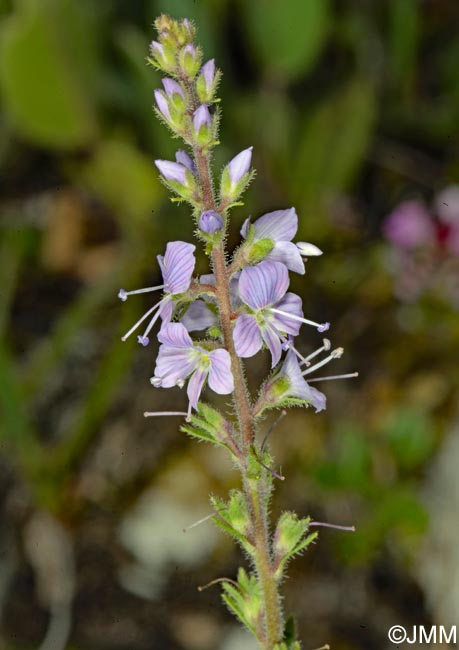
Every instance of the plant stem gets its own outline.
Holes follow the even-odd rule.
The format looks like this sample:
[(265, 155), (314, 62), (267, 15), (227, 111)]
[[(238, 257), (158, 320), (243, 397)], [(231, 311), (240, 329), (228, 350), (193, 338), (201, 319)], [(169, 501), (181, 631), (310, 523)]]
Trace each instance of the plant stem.
[[(234, 395), (234, 403), (242, 439), (242, 446), (244, 457), (241, 466), (243, 488), (251, 516), (255, 547), (254, 562), (263, 592), (265, 633), (263, 643), (265, 650), (272, 650), (276, 643), (280, 642), (282, 635), (282, 614), (277, 582), (274, 577), (269, 532), (267, 503), (269, 491), (265, 490), (263, 477), (256, 479), (250, 477), (248, 473), (249, 450), (255, 439), (255, 422), (248, 396), (248, 392), (242, 363), (236, 353), (232, 333), (231, 315), (232, 311), (229, 286), (229, 277), (226, 263), (224, 242), (213, 248), (212, 261), (216, 284), (216, 294), (224, 342), (230, 357), (235, 386)], [(196, 147), (194, 151), (195, 159), (203, 193), (203, 210), (217, 210), (213, 190), (209, 157), (203, 150)]]

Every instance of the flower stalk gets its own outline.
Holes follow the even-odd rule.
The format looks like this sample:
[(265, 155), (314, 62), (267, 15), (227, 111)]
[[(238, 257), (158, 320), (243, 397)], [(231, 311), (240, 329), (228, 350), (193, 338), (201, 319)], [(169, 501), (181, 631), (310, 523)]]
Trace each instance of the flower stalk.
[[(162, 80), (163, 90), (155, 90), (156, 115), (190, 150), (177, 150), (175, 161), (155, 160), (163, 182), (176, 196), (173, 201), (186, 201), (191, 205), (199, 239), (203, 241), (213, 273), (193, 279), (196, 246), (182, 241), (168, 242), (165, 254), (157, 257), (163, 280), (162, 284), (132, 291), (120, 290), (119, 297), (123, 302), (130, 296), (162, 290), (163, 295), (122, 338), (126, 339), (148, 318), (146, 329), (137, 339), (142, 346), (148, 346), (152, 329), (159, 326), (158, 338), (160, 346), (151, 383), (154, 388), (187, 387), (188, 410), (146, 412), (145, 417), (185, 417), (180, 429), (195, 439), (213, 444), (228, 452), (241, 475), (241, 490), (231, 490), (228, 501), (211, 496), (214, 513), (209, 519), (237, 541), (251, 560), (252, 571), (239, 570), (237, 580), (220, 578), (209, 584), (222, 583), (222, 600), (246, 628), (254, 634), (263, 650), (300, 650), (290, 619), (285, 624), (279, 589), (289, 559), (305, 550), (318, 534), (309, 532), (310, 520), (285, 511), (272, 532), (269, 513), (274, 478), (285, 479), (273, 469), (267, 441), (274, 424), (260, 442), (257, 435), (261, 419), (269, 409), (280, 409), (283, 417), (291, 406), (312, 406), (317, 413), (326, 408), (326, 397), (303, 377), (342, 355), (341, 347), (311, 366), (310, 360), (330, 350), (330, 342), (325, 338), (322, 346), (305, 357), (293, 344), (303, 324), (311, 325), (323, 333), (330, 325), (304, 318), (301, 298), (288, 291), (289, 271), (304, 274), (305, 255), (317, 256), (322, 253), (314, 244), (292, 242), (299, 225), (295, 208), (270, 212), (253, 222), (246, 218), (241, 233), (244, 243), (229, 257), (225, 244), (231, 208), (242, 204), (239, 199), (253, 177), (251, 146), (243, 150), (224, 167), (216, 195), (211, 163), (213, 149), (218, 143), (219, 112), (216, 91), (221, 75), (213, 59), (202, 65), (202, 49), (194, 43), (195, 29), (191, 22), (162, 16), (155, 23), (159, 36), (150, 46), (150, 64), (168, 76)], [(242, 359), (256, 355), (262, 348), (270, 351), (272, 371), (260, 388), (257, 398), (251, 401)], [(233, 415), (228, 418), (200, 398), (206, 384), (216, 393), (233, 396)], [(192, 339), (190, 332), (204, 331), (204, 337)]]

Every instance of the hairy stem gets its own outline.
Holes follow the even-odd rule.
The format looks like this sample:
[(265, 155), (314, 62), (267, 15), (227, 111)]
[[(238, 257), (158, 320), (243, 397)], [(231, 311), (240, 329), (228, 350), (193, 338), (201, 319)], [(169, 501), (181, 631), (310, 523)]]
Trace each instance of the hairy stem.
[[(271, 650), (282, 638), (282, 615), (278, 587), (273, 572), (268, 520), (268, 492), (265, 488), (263, 478), (256, 480), (248, 476), (248, 463), (251, 446), (255, 439), (255, 422), (248, 396), (248, 392), (242, 364), (236, 353), (232, 334), (230, 290), (224, 243), (222, 242), (212, 250), (212, 260), (216, 283), (216, 295), (225, 347), (230, 355), (233, 376), (235, 384), (234, 403), (242, 438), (244, 457), (241, 467), (244, 491), (251, 515), (255, 547), (254, 562), (263, 592), (265, 633), (263, 643), (265, 650)], [(203, 210), (217, 210), (213, 190), (209, 157), (203, 150), (196, 147), (194, 151), (195, 159), (203, 194)]]

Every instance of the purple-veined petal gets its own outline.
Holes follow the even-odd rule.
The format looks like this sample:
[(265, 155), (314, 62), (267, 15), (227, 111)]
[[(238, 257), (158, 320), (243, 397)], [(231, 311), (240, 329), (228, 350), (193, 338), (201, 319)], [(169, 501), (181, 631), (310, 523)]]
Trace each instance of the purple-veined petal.
[(188, 331), (196, 331), (206, 329), (216, 324), (217, 321), (216, 314), (210, 310), (207, 304), (202, 300), (197, 300), (192, 303), (182, 318), (181, 323), (185, 326)]
[(326, 409), (326, 397), (324, 393), (313, 387), (309, 386), (309, 389), (311, 392), (309, 400), (310, 400), (311, 404), (315, 409), (316, 413)]
[(233, 338), (237, 355), (242, 358), (254, 356), (262, 347), (262, 340), (258, 324), (254, 316), (246, 314), (242, 314), (237, 320), (233, 332)]
[(174, 305), (173, 300), (166, 296), (160, 309), (160, 315), (162, 322), (161, 329), (170, 322), (173, 314), (174, 309)]
[(191, 157), (186, 151), (179, 149), (175, 155), (176, 162), (181, 165), (188, 169), (191, 173), (195, 174), (196, 170), (195, 163)]
[(160, 172), (166, 180), (177, 182), (187, 186), (186, 169), (183, 165), (171, 161), (163, 160), (155, 160), (155, 164)]
[(167, 243), (165, 256), (158, 255), (157, 259), (161, 269), (163, 277), (165, 292), (173, 294), (179, 294), (188, 290), (190, 284), (196, 261), (194, 256), (195, 246), (185, 242), (177, 241)]
[(166, 98), (161, 90), (156, 89), (154, 92), (155, 99), (158, 109), (164, 117), (168, 120), (172, 119), (171, 118), (168, 102)]
[(164, 344), (160, 346), (155, 367), (155, 377), (161, 380), (161, 387), (168, 388), (175, 386), (186, 379), (195, 369), (198, 363), (199, 358), (194, 349), (173, 347)]
[(210, 354), (210, 363), (209, 378), (208, 382), (211, 389), (218, 394), (228, 394), (234, 391), (234, 382), (231, 370), (231, 361), (229, 353), (223, 349), (212, 350)]
[(191, 406), (195, 409), (197, 409), (198, 402), (209, 370), (198, 365), (197, 369), (190, 378), (188, 382), (187, 393)]
[(243, 302), (255, 310), (258, 310), (268, 306), (273, 305), (280, 301), (285, 294), (289, 285), (289, 280), (287, 268), (281, 263), (264, 261), (255, 266), (244, 268), (241, 273), (238, 286), (240, 296)]
[(273, 249), (266, 255), (265, 260), (279, 262), (285, 265), (290, 270), (300, 274), (305, 274), (305, 264), (297, 247), (294, 243), (287, 241), (280, 241), (275, 244)]
[(238, 154), (231, 160), (227, 167), (231, 181), (234, 184), (238, 183), (248, 172), (250, 169), (252, 154), (253, 147), (249, 147)]
[(180, 84), (176, 81), (172, 79), (168, 78), (163, 78), (162, 81), (164, 89), (168, 97), (172, 98), (174, 93), (179, 95), (184, 99), (184, 92)]
[(194, 344), (184, 325), (180, 323), (167, 323), (158, 334), (158, 338), (159, 342), (169, 347), (174, 347), (180, 349), (189, 349), (194, 350)]
[[(269, 313), (269, 322), (279, 331), (285, 332), (290, 335), (297, 336), (300, 330), (302, 323), (295, 319), (276, 313)], [(298, 317), (303, 318), (302, 303), (301, 298), (292, 292), (288, 292), (281, 301), (274, 306), (278, 309)]]
[(256, 239), (263, 239), (268, 238), (275, 242), (286, 241), (291, 241), (297, 232), (298, 226), (298, 216), (294, 207), (287, 209), (274, 211), (266, 214), (257, 219), (253, 224), (255, 232)]
[(199, 131), (202, 126), (210, 127), (211, 123), (211, 116), (207, 105), (203, 104), (198, 107), (198, 108), (193, 115), (193, 124), (195, 131)]
[(281, 343), (277, 334), (269, 325), (264, 325), (266, 326), (261, 327), (261, 333), (263, 340), (267, 346), (271, 353), (272, 359), (271, 367), (274, 367), (279, 361), (281, 357), (282, 353), (282, 347)]
[(216, 69), (215, 64), (215, 60), (211, 59), (204, 64), (201, 69), (201, 73), (204, 79), (207, 92), (209, 92), (214, 81)]

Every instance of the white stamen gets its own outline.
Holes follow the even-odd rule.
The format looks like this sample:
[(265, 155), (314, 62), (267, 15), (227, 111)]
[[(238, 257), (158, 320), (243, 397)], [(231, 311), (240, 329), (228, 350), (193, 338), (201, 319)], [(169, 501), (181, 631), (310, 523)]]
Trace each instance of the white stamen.
[(151, 320), (144, 332), (141, 338), (147, 340), (147, 345), (148, 343), (148, 335), (151, 330), (161, 314), (161, 309), (160, 307), (164, 305), (164, 303), (170, 298), (166, 297), (161, 300), (157, 305), (159, 308), (157, 312)]
[(162, 381), (162, 379), (163, 378), (154, 376), (150, 378), (150, 382), (153, 387), (157, 388), (161, 387)]
[(331, 354), (327, 357), (321, 361), (317, 363), (303, 372), (302, 371), (302, 375), (304, 376), (327, 364), (333, 359), (341, 357), (344, 351), (343, 347), (333, 350)]
[(126, 301), (128, 296), (138, 294), (147, 293), (159, 290), (164, 288), (164, 285), (160, 285), (153, 287), (148, 287), (134, 290), (127, 292), (123, 289), (119, 289), (118, 298), (123, 301)]
[(305, 363), (308, 367), (310, 364), (310, 360), (320, 354), (321, 352), (330, 350), (331, 346), (331, 342), (327, 339), (323, 339), (323, 346), (317, 349), (306, 357), (304, 359), (303, 363)]
[(143, 322), (161, 305), (161, 301), (159, 301), (159, 302), (147, 311), (133, 326), (121, 339), (122, 341), (126, 341), (127, 339), (139, 326)]
[(331, 324), (327, 322), (321, 324), (298, 316), (273, 307), (268, 310), (270, 311), (279, 314), (290, 319), (310, 325), (316, 327), (319, 332), (322, 332), (328, 330)]
[(163, 411), (165, 412), (144, 412), (144, 417), (150, 417), (169, 416), (187, 416), (187, 413), (185, 412)]
[(355, 373), (351, 373), (339, 375), (329, 376), (313, 378), (308, 380), (308, 383), (323, 381), (336, 380), (341, 379), (354, 378), (359, 376), (359, 372), (353, 372)]

